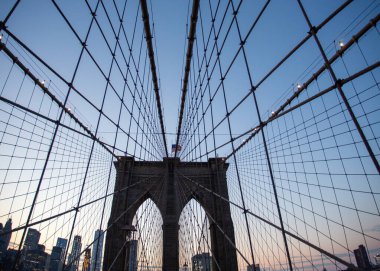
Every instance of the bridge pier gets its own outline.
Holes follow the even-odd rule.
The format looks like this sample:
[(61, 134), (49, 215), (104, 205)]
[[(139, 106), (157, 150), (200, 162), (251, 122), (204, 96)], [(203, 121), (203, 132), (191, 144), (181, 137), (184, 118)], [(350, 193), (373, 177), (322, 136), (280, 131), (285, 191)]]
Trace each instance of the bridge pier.
[(226, 179), (226, 172), (228, 165), (220, 158), (211, 159), (207, 162), (182, 162), (177, 158), (164, 158), (163, 162), (134, 161), (132, 157), (120, 157), (115, 164), (117, 174), (111, 213), (108, 225), (109, 227), (106, 237), (103, 271), (109, 270), (111, 266), (113, 271), (128, 271), (128, 263), (129, 247), (125, 246), (126, 240), (130, 233), (126, 229), (131, 227), (133, 218), (137, 210), (144, 201), (149, 198), (155, 203), (160, 211), (163, 221), (163, 241), (162, 270), (167, 271), (179, 271), (179, 239), (178, 235), (179, 229), (178, 221), (183, 209), (192, 198), (196, 199), (204, 209), (210, 221), (211, 251), (213, 258), (213, 270), (237, 270), (237, 260), (234, 246), (235, 242), (233, 222), (232, 222), (229, 203), (212, 194), (199, 186), (200, 184), (228, 200), (228, 191)]

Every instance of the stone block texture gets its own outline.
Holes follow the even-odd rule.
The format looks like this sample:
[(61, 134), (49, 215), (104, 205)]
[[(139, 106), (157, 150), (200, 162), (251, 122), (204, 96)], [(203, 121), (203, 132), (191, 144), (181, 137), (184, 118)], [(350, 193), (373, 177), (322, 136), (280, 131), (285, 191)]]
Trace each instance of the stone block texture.
[[(112, 263), (112, 271), (121, 271), (128, 270), (128, 246), (122, 252), (121, 250), (129, 233), (128, 229), (132, 224), (133, 217), (141, 204), (149, 198), (156, 204), (161, 213), (163, 221), (163, 253), (162, 257), (163, 271), (179, 271), (179, 240), (178, 235), (179, 227), (178, 223), (182, 210), (191, 199), (197, 200), (205, 210), (210, 223), (211, 251), (213, 258), (213, 270), (237, 271), (237, 263), (233, 222), (231, 218), (228, 193), (226, 178), (227, 165), (222, 158), (212, 158), (207, 162), (182, 162), (177, 158), (166, 158), (161, 162), (136, 161), (131, 157), (120, 157), (115, 163), (117, 174), (111, 213), (108, 225), (109, 226), (106, 237), (103, 271), (109, 270)], [(115, 256), (121, 251), (116, 261)]]

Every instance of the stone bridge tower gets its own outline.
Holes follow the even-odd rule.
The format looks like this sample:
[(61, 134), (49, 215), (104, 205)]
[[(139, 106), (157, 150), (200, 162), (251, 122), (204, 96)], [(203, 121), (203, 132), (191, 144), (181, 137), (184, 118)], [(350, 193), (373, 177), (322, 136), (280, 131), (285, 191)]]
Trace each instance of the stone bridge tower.
[[(213, 270), (218, 270), (217, 263), (221, 270), (237, 271), (237, 263), (236, 252), (231, 243), (235, 244), (234, 229), (229, 204), (225, 201), (205, 190), (205, 188), (227, 199), (229, 198), (226, 180), (226, 171), (228, 166), (222, 158), (213, 158), (206, 162), (180, 162), (179, 158), (164, 158), (163, 162), (136, 161), (131, 157), (120, 157), (115, 163), (117, 174), (111, 213), (108, 226), (111, 226), (107, 232), (106, 239), (103, 271), (108, 270), (111, 264), (114, 271), (126, 271), (128, 267), (126, 259), (129, 252), (129, 248), (124, 249), (115, 261), (115, 257), (124, 245), (128, 233), (125, 229), (132, 224), (133, 217), (141, 204), (149, 198), (156, 204), (162, 216), (163, 222), (163, 252), (162, 259), (163, 271), (179, 271), (179, 239), (178, 234), (179, 228), (178, 221), (182, 210), (192, 198), (196, 199), (204, 209), (209, 219), (210, 224), (211, 250), (213, 257)], [(178, 182), (185, 182), (186, 185), (179, 186)], [(116, 225), (110, 225), (117, 219)], [(200, 187), (197, 183), (204, 187)]]

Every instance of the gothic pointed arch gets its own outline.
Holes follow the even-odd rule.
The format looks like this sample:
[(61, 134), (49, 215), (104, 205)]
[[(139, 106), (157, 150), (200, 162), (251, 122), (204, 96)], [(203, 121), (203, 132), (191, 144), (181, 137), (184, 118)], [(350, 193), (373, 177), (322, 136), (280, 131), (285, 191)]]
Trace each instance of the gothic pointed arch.
[[(114, 192), (111, 214), (108, 225), (109, 229), (107, 233), (106, 240), (103, 270), (107, 270), (112, 262), (114, 270), (124, 270), (126, 255), (122, 248), (127, 235), (125, 230), (126, 226), (131, 225), (137, 209), (145, 200), (151, 199), (157, 206), (163, 218), (162, 231), (163, 240), (162, 267), (164, 271), (179, 270), (179, 241), (178, 237), (180, 216), (183, 209), (191, 199), (196, 199), (203, 207), (210, 223), (210, 240), (214, 258), (213, 265), (214, 270), (237, 270), (234, 229), (228, 199), (228, 190), (226, 180), (226, 171), (228, 166), (222, 158), (213, 158), (206, 162), (182, 162), (177, 158), (164, 158), (163, 162), (136, 161), (131, 157), (120, 157), (115, 164), (117, 171), (117, 177)], [(114, 256), (121, 251), (122, 255), (115, 260)]]

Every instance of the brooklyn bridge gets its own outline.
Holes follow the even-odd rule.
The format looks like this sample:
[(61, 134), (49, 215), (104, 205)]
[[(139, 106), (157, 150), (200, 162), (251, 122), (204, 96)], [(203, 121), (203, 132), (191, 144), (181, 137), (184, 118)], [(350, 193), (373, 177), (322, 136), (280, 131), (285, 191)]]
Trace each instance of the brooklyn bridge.
[(9, 0), (0, 2), (0, 271), (181, 271), (380, 270), (380, 29), (380, 0), (324, 0), (184, 0), (180, 1), (158, 0), (77, 0)]

